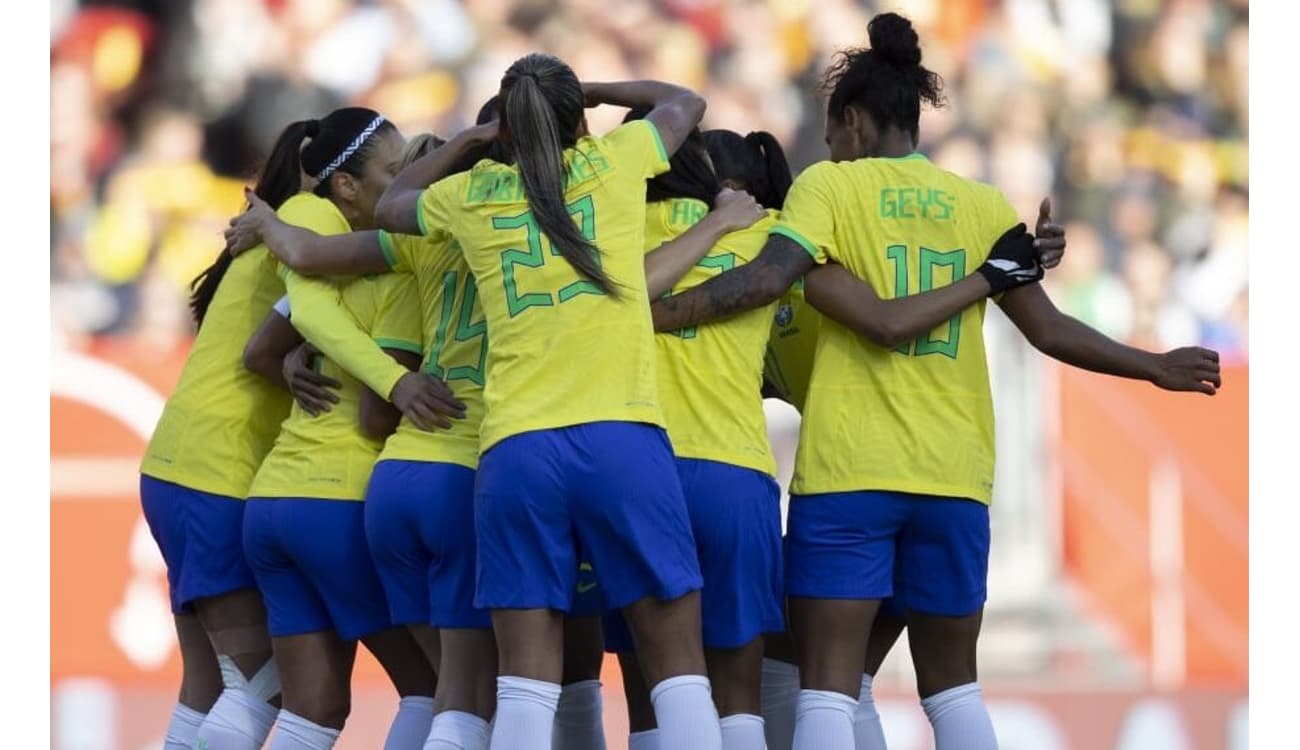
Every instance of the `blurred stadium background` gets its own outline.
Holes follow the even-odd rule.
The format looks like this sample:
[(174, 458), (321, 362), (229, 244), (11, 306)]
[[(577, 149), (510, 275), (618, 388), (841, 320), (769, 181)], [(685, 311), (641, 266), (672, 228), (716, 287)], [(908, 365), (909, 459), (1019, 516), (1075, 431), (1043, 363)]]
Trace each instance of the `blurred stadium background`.
[[(1068, 228), (1068, 259), (1047, 281), (1056, 304), (1115, 337), (1156, 349), (1199, 342), (1223, 353), (1225, 388), (1216, 398), (1181, 397), (1054, 366), (1028, 348), (998, 312), (987, 322), (999, 419), (993, 558), (980, 672), (1004, 749), (1241, 750), (1247, 746), (1247, 436), (1248, 13), (1246, 0), (917, 0), (883, 3), (828, 0), (151, 0), (110, 2), (51, 0), (51, 280), (53, 353), (51, 395), (51, 680), (53, 747), (63, 750), (158, 749), (179, 673), (161, 561), (139, 513), (136, 489), (138, 456), (184, 360), (192, 330), (184, 302), (187, 284), (221, 248), (220, 230), (241, 204), (240, 189), (284, 123), (355, 101), (382, 110), (407, 134), (430, 130), (446, 136), (467, 123), (511, 60), (534, 47), (559, 54), (589, 79), (662, 78), (696, 87), (709, 98), (705, 126), (770, 130), (785, 144), (796, 171), (825, 156), (816, 79), (836, 48), (866, 43), (865, 22), (878, 10), (901, 9), (920, 27), (927, 63), (946, 77), (950, 106), (922, 116), (922, 149), (946, 169), (999, 185), (1028, 221), (1048, 194)], [(891, 749), (914, 750), (931, 742), (902, 642), (876, 679)], [(377, 746), (395, 699), (376, 666), (363, 656), (357, 669), (355, 709), (339, 748)], [(785, 405), (769, 403), (770, 432), (788, 478), (798, 418)], [(624, 746), (625, 721), (616, 668), (605, 670), (611, 749)], [(612, 127), (621, 113), (597, 109), (592, 129)]]

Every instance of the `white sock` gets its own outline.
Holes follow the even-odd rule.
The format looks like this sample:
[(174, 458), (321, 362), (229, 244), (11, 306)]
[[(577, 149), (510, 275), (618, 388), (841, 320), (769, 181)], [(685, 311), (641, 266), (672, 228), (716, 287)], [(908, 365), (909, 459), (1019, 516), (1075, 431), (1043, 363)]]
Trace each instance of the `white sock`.
[(798, 702), (796, 724), (793, 746), (795, 750), (852, 750), (854, 746), (853, 725), (853, 715), (857, 703), (855, 699), (837, 692), (804, 689), (800, 691)]
[(164, 739), (163, 750), (191, 750), (200, 727), (206, 715), (178, 702), (173, 711)]
[(629, 750), (660, 750), (658, 729), (654, 729), (631, 733), (629, 737)]
[(880, 718), (875, 706), (872, 692), (873, 676), (864, 673), (862, 677), (858, 705), (855, 712), (853, 729), (855, 741), (855, 750), (888, 750)]
[(554, 720), (553, 739), (553, 750), (606, 750), (600, 680), (586, 680), (563, 686)]
[(384, 746), (384, 750), (420, 750), (429, 734), (433, 716), (433, 698), (425, 696), (408, 696), (400, 699), (397, 713), (390, 727)]
[(650, 695), (656, 719), (661, 745), (667, 748), (689, 748), (693, 750), (721, 750), (721, 729), (715, 705), (712, 700), (709, 679), (702, 675), (682, 675), (661, 681), (651, 689)]
[(720, 722), (723, 750), (764, 750), (766, 745), (763, 719), (757, 715), (749, 714), (736, 714), (721, 718)]
[(194, 746), (208, 750), (260, 750), (276, 720), (278, 709), (242, 688), (226, 687), (207, 715), (194, 738)]
[(983, 702), (981, 689), (977, 683), (969, 683), (942, 691), (922, 700), (922, 707), (934, 730), (936, 750), (997, 750), (997, 742), (989, 714)]
[(280, 710), (276, 734), (268, 750), (331, 750), (339, 737), (341, 731), (318, 725), (289, 711)]
[(491, 733), (489, 722), (471, 712), (453, 711), (441, 711), (434, 716), (431, 728), (422, 750), (487, 750)]
[(550, 750), (555, 713), (561, 692), (560, 684), (513, 676), (498, 676), (497, 681), (497, 711), (490, 746), (491, 750)]
[(762, 662), (761, 687), (761, 706), (767, 750), (791, 750), (793, 743), (796, 708), (799, 692), (799, 671), (796, 666), (774, 659), (764, 658)]

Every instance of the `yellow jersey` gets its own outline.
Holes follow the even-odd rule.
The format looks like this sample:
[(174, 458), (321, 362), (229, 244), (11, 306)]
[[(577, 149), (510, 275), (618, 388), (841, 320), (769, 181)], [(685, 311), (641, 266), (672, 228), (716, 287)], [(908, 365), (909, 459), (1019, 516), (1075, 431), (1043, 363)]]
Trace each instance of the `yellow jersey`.
[[(260, 464), (272, 445), (292, 402), (289, 393), (243, 367), (243, 353), (248, 339), (260, 327), (285, 289), (273, 257), (263, 245), (233, 259), (214, 295), (179, 378), (167, 402), (146, 449), (140, 469), (142, 474), (200, 491), (244, 500)], [(322, 228), (303, 224), (317, 232)]]
[(466, 407), (465, 418), (453, 421), (449, 430), (422, 431), (403, 416), (396, 432), (385, 443), (378, 460), (392, 459), (452, 463), (476, 469), (479, 451), (479, 430), (485, 411), (483, 395), (488, 347), (487, 323), (478, 300), (476, 281), (459, 249), (450, 249), (447, 243), (424, 237), (388, 233), (380, 231), (379, 242), (392, 271), (413, 275), (419, 298), (423, 344), (422, 370), (445, 381), (454, 394)]
[[(328, 357), (318, 359), (318, 371), (339, 381), (342, 386), (335, 392), (340, 400), (327, 412), (313, 418), (295, 402), (271, 450), (263, 462), (249, 490), (250, 497), (298, 497), (345, 500), (363, 500), (370, 473), (385, 441), (372, 439), (362, 431), (359, 420), (361, 393), (366, 386)], [(340, 288), (342, 306), (379, 347), (420, 353), (419, 301), (413, 277), (408, 274), (382, 274), (353, 280)], [(292, 320), (297, 324), (300, 312), (292, 307)]]
[(802, 277), (778, 301), (772, 323), (764, 361), (764, 376), (781, 398), (802, 413), (805, 405), (814, 362), (815, 349), (822, 318), (821, 314), (806, 301)]
[[(775, 303), (740, 314), (696, 326), (656, 334), (658, 386), (668, 432), (676, 457), (710, 460), (753, 469), (774, 476), (776, 467), (768, 436), (761, 394), (764, 353)], [(733, 268), (752, 261), (759, 254), (776, 219), (776, 212), (769, 211), (767, 216), (750, 227), (726, 234), (674, 287), (670, 294), (679, 294)], [(691, 199), (673, 199), (649, 204), (646, 210), (647, 253), (679, 235), (703, 217), (694, 204), (708, 212), (704, 203)]]
[(624, 124), (605, 136), (585, 136), (565, 152), (565, 202), (581, 232), (600, 249), (599, 263), (616, 288), (617, 297), (608, 295), (576, 272), (550, 245), (530, 210), (517, 167), (487, 160), (427, 188), (421, 196), (418, 214), (422, 233), (438, 241), (457, 240), (473, 276), (492, 339), (487, 355), (486, 414), (481, 425), (480, 452), (484, 452), (504, 438), (524, 432), (601, 421), (625, 421), (664, 425), (656, 390), (654, 337), (644, 274), (644, 214), (646, 179), (668, 170), (668, 159), (654, 124), (643, 120)]
[[(994, 419), (982, 331), (985, 304), (982, 300), (917, 339), (890, 350), (878, 347), (828, 318), (822, 321), (805, 409), (791, 493), (808, 494), (874, 489), (970, 498), (987, 504), (991, 499), (994, 462)], [(1015, 211), (997, 189), (939, 169), (918, 153), (904, 158), (816, 164), (799, 175), (786, 199), (780, 223), (773, 231), (802, 245), (820, 264), (832, 259), (871, 285), (884, 300), (922, 292), (954, 283), (981, 265), (998, 237), (1018, 221)]]

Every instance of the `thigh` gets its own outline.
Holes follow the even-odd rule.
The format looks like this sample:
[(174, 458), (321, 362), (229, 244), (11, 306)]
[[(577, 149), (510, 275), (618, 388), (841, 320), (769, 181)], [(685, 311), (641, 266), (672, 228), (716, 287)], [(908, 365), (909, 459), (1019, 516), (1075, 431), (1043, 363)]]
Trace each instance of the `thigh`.
[(905, 520), (901, 503), (889, 493), (867, 492), (845, 492), (791, 497), (786, 542), (786, 591), (789, 596), (816, 599), (882, 599), (893, 594), (895, 539)]
[(702, 584), (688, 513), (668, 438), (662, 429), (645, 424), (621, 422), (602, 422), (571, 427), (569, 447), (582, 478), (574, 502), (573, 519), (583, 549), (589, 556), (607, 608), (619, 609), (648, 596), (667, 601), (699, 589)]
[(959, 618), (910, 612), (907, 617), (910, 649), (917, 678), (918, 691), (922, 699), (951, 688), (977, 681), (977, 644), (982, 622), (982, 610)]
[(435, 702), (435, 712), (456, 710), (474, 714), (485, 719), (490, 719), (495, 709), (496, 677), (498, 670), (498, 654), (495, 637), (492, 630), (443, 628), (439, 631), (441, 643), (441, 657), (439, 669), (439, 681)]
[(362, 642), (382, 667), (398, 693), (400, 697), (417, 696), (434, 697), (436, 682), (434, 665), (428, 661), (413, 634), (406, 627), (393, 627), (373, 633), (362, 638)]
[(275, 501), (285, 505), (279, 519), (280, 533), (296, 566), (309, 581), (328, 611), (333, 628), (344, 640), (356, 640), (392, 626), (382, 585), (371, 558), (364, 527), (364, 503), (358, 501), (302, 499), (293, 498)]
[(499, 671), (501, 675), (515, 676), (559, 684), (563, 677), (563, 635), (564, 618), (562, 613), (553, 609), (495, 609), (492, 613), (493, 627), (499, 654)]
[(566, 685), (582, 681), (599, 679), (604, 656), (602, 625), (601, 618), (596, 616), (566, 618), (564, 626), (564, 673), (562, 684)]
[(572, 603), (578, 563), (569, 510), (570, 465), (572, 460), (562, 443), (562, 430), (543, 430), (515, 435), (495, 444), (481, 459), (474, 490), (474, 512), (477, 547), (475, 606), (484, 609), (547, 609), (568, 611)]
[(266, 609), (267, 628), (271, 637), (284, 637), (333, 629), (333, 624), (328, 609), (309, 578), (298, 568), (278, 532), (277, 515), (281, 512), (283, 499), (249, 499), (244, 524), (244, 541), (246, 552)]
[(907, 610), (949, 617), (962, 617), (980, 610), (986, 598), (990, 534), (988, 506), (971, 500), (912, 495), (907, 501), (908, 517), (899, 538), (899, 593)]
[(735, 649), (748, 644), (764, 632), (780, 632), (783, 628), (782, 594), (784, 573), (781, 550), (779, 488), (771, 477), (751, 469), (705, 460), (678, 459), (677, 463), (689, 511), (704, 585), (700, 596), (705, 648)]
[(835, 691), (856, 699), (860, 693), (861, 667), (865, 658), (866, 640), (863, 636), (871, 627), (879, 602), (874, 600), (791, 598), (789, 604), (792, 634), (803, 689)]
[(356, 650), (356, 642), (342, 639), (334, 631), (326, 631), (273, 638), (274, 654), (282, 686), (282, 708), (322, 726), (341, 730), (350, 711), (350, 683)]

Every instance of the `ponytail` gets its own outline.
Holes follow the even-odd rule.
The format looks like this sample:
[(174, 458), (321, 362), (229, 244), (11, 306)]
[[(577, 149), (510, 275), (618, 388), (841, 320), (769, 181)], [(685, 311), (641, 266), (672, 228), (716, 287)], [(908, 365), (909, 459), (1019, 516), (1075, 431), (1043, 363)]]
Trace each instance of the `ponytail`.
[(517, 60), (503, 76), (501, 89), (503, 124), (508, 130), (527, 202), (543, 234), (573, 268), (607, 294), (617, 297), (614, 285), (601, 268), (598, 249), (580, 232), (568, 211), (564, 193), (566, 172), (563, 150), (574, 143), (584, 106), (581, 86), (571, 69), (557, 58), (534, 53)]
[[(264, 166), (254, 190), (255, 194), (275, 209), (301, 189), (302, 168), (300, 154), (304, 140), (315, 137), (319, 133), (320, 123), (316, 120), (304, 120), (292, 123), (284, 129), (278, 138)], [(197, 327), (201, 327), (207, 311), (220, 283), (234, 258), (224, 248), (212, 264), (190, 283), (191, 294), (189, 305)]]
[(761, 155), (762, 171), (765, 178), (763, 187), (754, 195), (760, 204), (767, 208), (780, 210), (793, 181), (791, 170), (780, 143), (767, 131), (756, 131), (748, 134), (745, 138), (745, 142), (753, 147)]
[(765, 131), (752, 132), (743, 137), (731, 130), (709, 130), (703, 135), (719, 180), (736, 183), (752, 195), (765, 208), (779, 210), (794, 179), (782, 148), (774, 136)]

